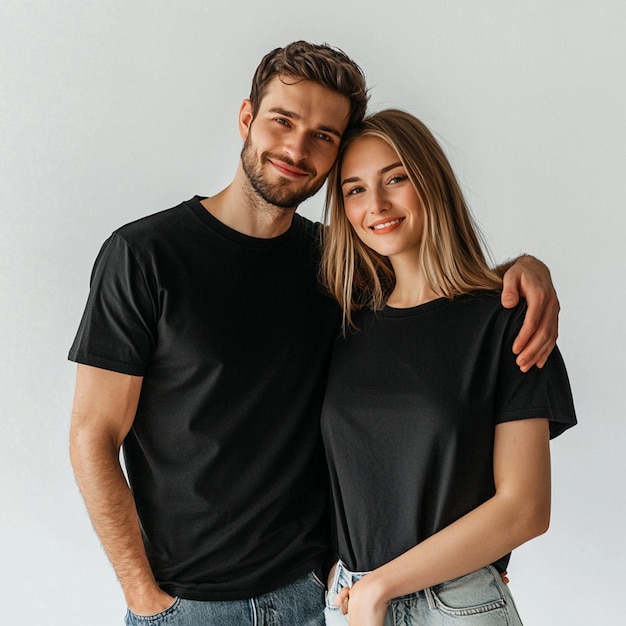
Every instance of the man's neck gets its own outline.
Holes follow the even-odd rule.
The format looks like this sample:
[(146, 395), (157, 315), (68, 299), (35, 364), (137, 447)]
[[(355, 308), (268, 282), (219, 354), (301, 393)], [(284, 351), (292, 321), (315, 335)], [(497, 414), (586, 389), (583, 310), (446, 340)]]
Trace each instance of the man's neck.
[(290, 209), (283, 209), (265, 202), (255, 191), (251, 186), (240, 165), (234, 180), (230, 185), (217, 194), (202, 201), (204, 208), (223, 224), (243, 234), (254, 237), (267, 239), (279, 236), (286, 232), (291, 225), (296, 208)]

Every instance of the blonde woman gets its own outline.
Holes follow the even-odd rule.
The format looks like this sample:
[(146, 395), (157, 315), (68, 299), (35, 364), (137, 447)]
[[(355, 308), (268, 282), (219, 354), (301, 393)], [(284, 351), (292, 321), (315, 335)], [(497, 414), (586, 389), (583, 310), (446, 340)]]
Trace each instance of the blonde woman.
[(347, 137), (329, 180), (323, 269), (324, 281), (343, 309), (345, 335), (335, 346), (322, 418), (322, 429), (331, 477), (336, 549), (340, 560), (331, 575), (326, 612), (327, 625), (373, 626), (397, 624), (522, 624), (507, 586), (502, 580), (512, 549), (547, 530), (550, 516), (550, 439), (576, 423), (567, 373), (557, 348), (540, 368), (521, 372), (511, 348), (522, 322), (524, 304), (508, 311), (500, 306), (501, 279), (487, 264), (476, 230), (451, 167), (433, 135), (418, 119), (402, 111), (388, 110), (370, 116)]

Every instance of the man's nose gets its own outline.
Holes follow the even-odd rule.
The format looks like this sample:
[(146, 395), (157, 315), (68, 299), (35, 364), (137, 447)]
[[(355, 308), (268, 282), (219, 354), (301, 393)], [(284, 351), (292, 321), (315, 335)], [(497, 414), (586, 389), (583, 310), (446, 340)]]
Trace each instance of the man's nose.
[(295, 164), (299, 163), (309, 156), (309, 147), (308, 149), (309, 139), (305, 133), (298, 132), (294, 132), (289, 134), (284, 146), (284, 151)]

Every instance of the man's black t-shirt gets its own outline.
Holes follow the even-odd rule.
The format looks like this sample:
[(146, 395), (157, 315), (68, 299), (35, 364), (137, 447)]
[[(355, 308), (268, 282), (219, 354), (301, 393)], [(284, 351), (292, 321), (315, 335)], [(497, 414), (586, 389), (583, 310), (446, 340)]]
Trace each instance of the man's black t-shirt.
[[(494, 495), (493, 460), (494, 429), (499, 422), (530, 418), (549, 418), (551, 436), (556, 436), (576, 422), (568, 379), (559, 350), (555, 349), (542, 370), (535, 368), (524, 374), (517, 367), (511, 347), (523, 320), (523, 307), (508, 311), (501, 307), (499, 293), (475, 293), (449, 300), (440, 299), (409, 309), (386, 308), (381, 312), (362, 311), (355, 319), (360, 331), (336, 342), (322, 414), (322, 432), (329, 463), (338, 555), (351, 571), (369, 571), (388, 562), (471, 511)], [(509, 554), (493, 565), (504, 572)]]
[(290, 230), (275, 239), (257, 239), (235, 232), (211, 216), (196, 199), (122, 227), (105, 242), (93, 270), (88, 303), (70, 354), (70, 360), (144, 378), (136, 418), (123, 446), (127, 471), (137, 505), (147, 553), (158, 583), (170, 594), (196, 600), (237, 599), (258, 595), (291, 581), (317, 566), (328, 548), (326, 472), (319, 433), (319, 417), (331, 345), (336, 335), (338, 312), (335, 302), (318, 291), (318, 226), (295, 214)]

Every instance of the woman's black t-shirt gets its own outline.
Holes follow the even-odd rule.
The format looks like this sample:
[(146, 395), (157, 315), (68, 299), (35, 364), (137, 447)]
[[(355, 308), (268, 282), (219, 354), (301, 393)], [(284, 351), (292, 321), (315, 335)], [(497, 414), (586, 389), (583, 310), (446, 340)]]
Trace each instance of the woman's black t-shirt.
[[(352, 571), (368, 571), (390, 561), (486, 501), (494, 495), (493, 446), (496, 423), (527, 418), (549, 418), (551, 436), (555, 436), (576, 423), (569, 383), (560, 353), (556, 348), (543, 369), (533, 368), (524, 375), (517, 366), (511, 348), (523, 320), (524, 309), (503, 310), (498, 293), (472, 293), (452, 300), (440, 299), (409, 309), (386, 308), (377, 314), (364, 310), (354, 318), (360, 330), (338, 341), (334, 349), (326, 397), (322, 412), (322, 432), (330, 470), (336, 548), (340, 557)], [(501, 572), (505, 569), (509, 554), (494, 564)]]

